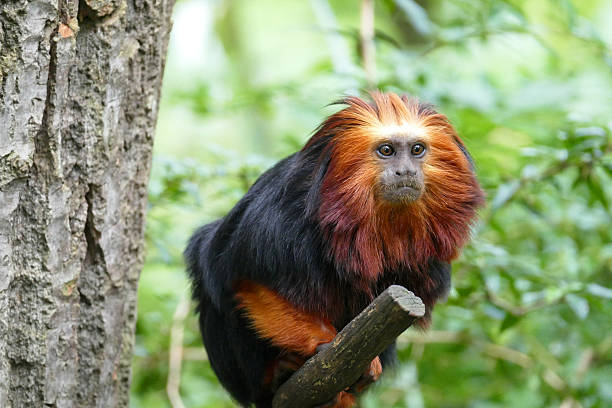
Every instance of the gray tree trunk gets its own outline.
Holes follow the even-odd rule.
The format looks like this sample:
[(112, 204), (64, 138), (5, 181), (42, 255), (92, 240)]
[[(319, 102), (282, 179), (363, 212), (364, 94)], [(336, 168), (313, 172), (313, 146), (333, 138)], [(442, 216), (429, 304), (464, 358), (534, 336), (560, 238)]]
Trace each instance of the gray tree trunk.
[(151, 154), (173, 0), (2, 0), (0, 6), (0, 407), (120, 407), (128, 405), (131, 360), (136, 312), (137, 283), (143, 260), (143, 232)]

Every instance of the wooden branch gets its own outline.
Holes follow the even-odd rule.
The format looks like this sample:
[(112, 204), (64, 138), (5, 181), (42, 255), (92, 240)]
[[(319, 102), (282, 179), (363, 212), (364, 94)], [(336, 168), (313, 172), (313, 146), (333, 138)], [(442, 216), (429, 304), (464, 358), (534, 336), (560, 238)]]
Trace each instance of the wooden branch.
[(387, 347), (406, 329), (425, 313), (425, 307), (420, 298), (401, 286), (392, 285), (380, 295), (339, 333), (327, 348), (313, 356), (280, 387), (276, 393), (273, 402), (273, 408), (309, 408), (332, 400), (337, 393), (354, 384), (365, 371), (371, 361)]
[(376, 83), (376, 70), (375, 47), (374, 37), (375, 33), (374, 21), (375, 11), (375, 4), (374, 0), (362, 0), (361, 5), (360, 41), (363, 63), (367, 81), (370, 87), (375, 87)]
[(180, 300), (175, 310), (170, 336), (169, 370), (166, 387), (167, 396), (171, 404), (172, 408), (185, 408), (181, 398), (179, 390), (180, 389), (181, 369), (183, 357), (183, 346), (184, 322), (190, 310), (190, 303), (189, 296), (184, 294)]

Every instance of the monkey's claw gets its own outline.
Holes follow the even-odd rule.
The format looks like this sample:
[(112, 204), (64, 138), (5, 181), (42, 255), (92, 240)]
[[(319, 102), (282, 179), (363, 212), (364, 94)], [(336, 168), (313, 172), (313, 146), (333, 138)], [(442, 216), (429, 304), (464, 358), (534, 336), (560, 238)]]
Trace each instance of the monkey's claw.
[(372, 360), (369, 366), (366, 370), (361, 376), (347, 391), (352, 394), (359, 394), (365, 390), (369, 385), (378, 380), (378, 379), (382, 373), (382, 366), (379, 357)]

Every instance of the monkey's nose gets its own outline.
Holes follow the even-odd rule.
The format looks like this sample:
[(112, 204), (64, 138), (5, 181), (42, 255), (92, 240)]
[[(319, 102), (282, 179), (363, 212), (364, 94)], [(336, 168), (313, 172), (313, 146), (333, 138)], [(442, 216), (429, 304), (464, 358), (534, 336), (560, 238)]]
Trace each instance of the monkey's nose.
[(412, 177), (416, 175), (416, 170), (408, 168), (404, 168), (406, 169), (398, 169), (395, 171), (395, 175), (398, 176), (402, 177), (403, 176), (408, 176)]

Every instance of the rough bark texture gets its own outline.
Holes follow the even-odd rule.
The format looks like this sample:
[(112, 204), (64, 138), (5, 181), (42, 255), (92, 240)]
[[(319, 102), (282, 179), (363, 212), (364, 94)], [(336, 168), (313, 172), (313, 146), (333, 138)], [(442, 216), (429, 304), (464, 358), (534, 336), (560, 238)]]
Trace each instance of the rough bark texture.
[(405, 330), (425, 313), (425, 307), (421, 299), (402, 286), (392, 285), (380, 295), (362, 312), (349, 323), (336, 337), (329, 347), (313, 356), (278, 389), (273, 400), (273, 408), (309, 408), (328, 402), (339, 392), (355, 383), (374, 358), (379, 355)]
[(138, 279), (143, 260), (144, 220), (153, 137), (173, 0), (2, 0), (0, 7), (0, 407), (127, 407)]

